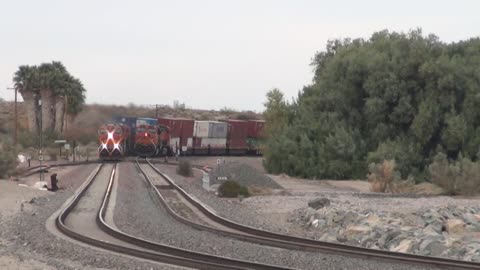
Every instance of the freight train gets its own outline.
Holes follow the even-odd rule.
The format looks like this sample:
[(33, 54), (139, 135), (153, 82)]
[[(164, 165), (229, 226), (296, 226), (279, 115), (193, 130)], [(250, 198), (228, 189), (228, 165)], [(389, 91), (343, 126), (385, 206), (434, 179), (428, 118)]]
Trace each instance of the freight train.
[(247, 121), (230, 119), (219, 121), (196, 121), (191, 119), (177, 118), (148, 118), (114, 117), (113, 122), (118, 125), (129, 128), (129, 139), (125, 141), (125, 145), (123, 148), (123, 155), (134, 155), (146, 157), (173, 155), (261, 155), (263, 146), (265, 121), (259, 120), (251, 120)]
[(167, 118), (158, 118), (159, 123), (169, 127), (170, 131), (170, 139), (169, 144), (171, 149), (178, 151), (183, 155), (261, 155), (264, 141), (264, 131), (265, 121), (261, 120), (250, 120), (246, 121), (230, 119), (218, 121), (196, 121), (191, 119)]

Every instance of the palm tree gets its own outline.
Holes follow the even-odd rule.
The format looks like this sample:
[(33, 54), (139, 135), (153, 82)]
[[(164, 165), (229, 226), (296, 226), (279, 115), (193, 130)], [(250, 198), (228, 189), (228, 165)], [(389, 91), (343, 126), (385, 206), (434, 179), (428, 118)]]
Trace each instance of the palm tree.
[[(80, 111), (85, 101), (85, 89), (80, 81), (69, 74), (64, 65), (60, 62), (53, 61), (52, 63), (44, 63), (39, 66), (21, 66), (15, 74), (14, 81), (17, 87), (20, 91), (25, 102), (29, 116), (29, 123), (30, 131), (37, 131), (39, 122), (36, 118), (38, 110), (38, 99), (41, 98), (42, 102), (42, 131), (53, 130), (59, 133), (63, 132), (65, 117), (66, 114), (74, 115)], [(68, 112), (65, 111), (65, 102), (68, 96)]]
[(24, 101), (25, 107), (27, 112), (27, 116), (28, 120), (29, 130), (33, 132), (37, 132), (38, 130), (37, 111), (38, 113), (38, 96), (37, 73), (37, 67), (33, 66), (23, 65), (15, 72), (13, 80), (15, 84), (15, 88), (19, 91)]
[(39, 74), (40, 94), (42, 98), (42, 131), (50, 130), (54, 129), (55, 125), (55, 117), (54, 119), (55, 111), (56, 98), (60, 93), (61, 89), (65, 84), (65, 80), (67, 79), (68, 73), (66, 69), (61, 62), (53, 62), (51, 63), (45, 63), (40, 65), (38, 69), (39, 70)]

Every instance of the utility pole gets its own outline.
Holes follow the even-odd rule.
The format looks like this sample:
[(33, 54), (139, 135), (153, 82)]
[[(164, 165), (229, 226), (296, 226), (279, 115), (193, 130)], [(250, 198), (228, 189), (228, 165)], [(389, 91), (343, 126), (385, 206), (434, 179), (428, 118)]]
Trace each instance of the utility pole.
[(155, 106), (155, 117), (158, 118), (158, 114), (159, 110), (158, 105), (157, 103)]
[(43, 181), (44, 177), (43, 176), (43, 169), (41, 168), (43, 159), (43, 155), (42, 151), (43, 147), (43, 132), (42, 109), (42, 101), (43, 100), (39, 99), (40, 115), (40, 146), (39, 155), (40, 169), (41, 167), (40, 174), (40, 181)]
[(68, 97), (69, 96), (65, 95), (65, 100), (64, 117), (64, 138), (66, 139), (68, 133), (67, 132), (68, 115)]
[(15, 87), (13, 88), (6, 88), (9, 90), (14, 90), (15, 92), (14, 110), (15, 124), (14, 142), (15, 146), (18, 142), (18, 119), (17, 102), (17, 88)]

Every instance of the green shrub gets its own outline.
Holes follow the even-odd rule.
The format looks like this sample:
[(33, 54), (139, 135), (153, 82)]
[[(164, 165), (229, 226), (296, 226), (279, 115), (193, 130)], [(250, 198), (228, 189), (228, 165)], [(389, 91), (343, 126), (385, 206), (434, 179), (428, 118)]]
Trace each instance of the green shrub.
[(38, 147), (39, 141), (38, 139), (40, 135), (32, 133), (25, 130), (19, 132), (19, 144), (26, 148), (33, 147)]
[(17, 154), (15, 149), (12, 145), (11, 143), (4, 143), (0, 144), (0, 178), (8, 177), (14, 174), (15, 172), (16, 166), (18, 165)]
[(444, 153), (440, 153), (435, 156), (433, 161), (429, 168), (429, 170), (432, 182), (443, 188), (449, 195), (472, 195), (480, 193), (480, 162), (473, 162), (467, 158), (463, 158), (461, 155), (457, 161), (449, 161)]
[(191, 163), (187, 160), (180, 160), (180, 161), (177, 167), (177, 174), (187, 177), (189, 177), (193, 176), (193, 172)]
[[(31, 132), (27, 130), (20, 130), (19, 135), (19, 144), (25, 148), (33, 147), (37, 148), (39, 146), (40, 142), (40, 134), (38, 133)], [(43, 147), (55, 147), (54, 141), (59, 139), (63, 137), (54, 131), (44, 131), (42, 135), (42, 143)]]
[(227, 180), (219, 186), (218, 191), (219, 195), (222, 197), (227, 197), (232, 198), (240, 196), (246, 197), (250, 196), (250, 194), (247, 187), (240, 184), (233, 180)]

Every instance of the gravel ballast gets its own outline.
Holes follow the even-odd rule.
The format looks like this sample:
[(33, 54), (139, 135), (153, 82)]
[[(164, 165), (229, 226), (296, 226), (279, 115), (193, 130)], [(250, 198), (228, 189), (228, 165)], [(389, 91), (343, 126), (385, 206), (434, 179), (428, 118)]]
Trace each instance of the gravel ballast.
[[(232, 258), (271, 264), (287, 267), (303, 269), (435, 269), (430, 266), (416, 266), (398, 264), (381, 261), (376, 261), (337, 255), (320, 253), (295, 251), (263, 246), (224, 237), (208, 232), (198, 231), (171, 218), (161, 207), (154, 194), (149, 191), (145, 182), (134, 168), (133, 164), (124, 163), (120, 168), (120, 176), (117, 194), (117, 200), (114, 219), (115, 225), (125, 232), (142, 238), (199, 252), (214, 254)], [(157, 165), (161, 169), (170, 168), (164, 171), (176, 180), (175, 167), (171, 166)], [(233, 210), (232, 215), (240, 216), (249, 220), (253, 214), (245, 215)], [(181, 182), (182, 186), (188, 190), (195, 187), (189, 183)], [(225, 203), (219, 200), (215, 206)], [(196, 176), (201, 177), (200, 172)]]
[(242, 185), (249, 186), (263, 187), (275, 189), (281, 189), (282, 187), (276, 183), (276, 182), (266, 175), (260, 172), (251, 166), (240, 162), (224, 162), (226, 163), (214, 166), (210, 174), (210, 185), (220, 184), (224, 182), (224, 180), (218, 180), (223, 178), (224, 179), (233, 180), (237, 182)]
[[(459, 198), (443, 196), (434, 196), (395, 194), (383, 194), (367, 192), (355, 192), (342, 189), (336, 190), (331, 187), (325, 188), (322, 184), (315, 187), (310, 183), (311, 187), (307, 187), (303, 189), (286, 189), (287, 196), (254, 196), (241, 201), (219, 198), (211, 192), (205, 192), (200, 186), (198, 178), (181, 178), (165, 165), (158, 165), (187, 190), (223, 216), (243, 224), (272, 231), (329, 242), (346, 243), (350, 245), (433, 256), (448, 257), (454, 259), (479, 261), (480, 257), (480, 246), (476, 240), (480, 226), (480, 212), (470, 206), (477, 205), (480, 200), (476, 198)], [(386, 224), (371, 225), (370, 222), (362, 222), (361, 218), (351, 224), (343, 222), (339, 217), (346, 213), (352, 215), (369, 213), (381, 217), (386, 216)], [(319, 198), (329, 198), (334, 205), (325, 207), (331, 215), (318, 210), (315, 215), (302, 216), (307, 208), (309, 201)], [(377, 235), (399, 235), (386, 243), (382, 237), (378, 243), (358, 232), (366, 226)], [(446, 228), (449, 219), (463, 226), (462, 232), (450, 234), (442, 232), (442, 228)], [(422, 225), (409, 226), (403, 220), (415, 216), (425, 216), (426, 222)], [(446, 216), (436, 219), (430, 216), (439, 216), (428, 213), (438, 208), (442, 213), (447, 209), (453, 209), (450, 216)], [(431, 222), (440, 227), (435, 233), (429, 231)], [(331, 218), (342, 221), (338, 223), (328, 223)], [(354, 240), (350, 234), (357, 233)], [(249, 216), (253, 218), (243, 218)], [(393, 230), (395, 234), (389, 232)]]
[[(0, 256), (8, 258), (15, 258), (20, 262), (33, 259), (41, 264), (45, 264), (56, 269), (96, 269), (100, 268), (105, 269), (173, 269), (169, 266), (165, 267), (155, 264), (115, 255), (106, 252), (102, 252), (81, 246), (59, 238), (47, 231), (45, 224), (46, 220), (55, 212), (59, 209), (66, 200), (73, 195), (75, 189), (81, 185), (97, 165), (88, 165), (76, 167), (68, 173), (63, 175), (59, 174), (61, 180), (61, 184), (67, 188), (51, 195), (36, 198), (26, 210), (8, 220), (0, 220)], [(43, 269), (38, 267), (32, 269)]]

